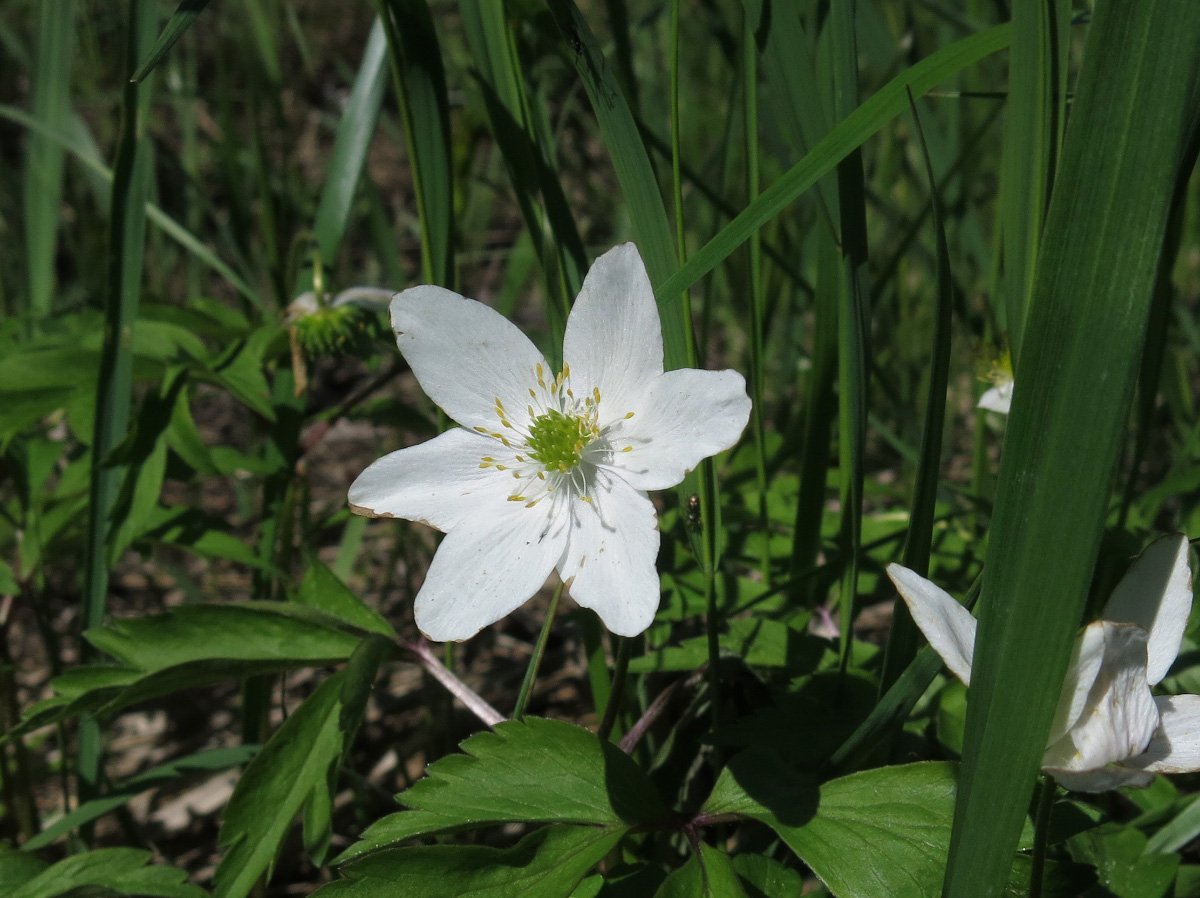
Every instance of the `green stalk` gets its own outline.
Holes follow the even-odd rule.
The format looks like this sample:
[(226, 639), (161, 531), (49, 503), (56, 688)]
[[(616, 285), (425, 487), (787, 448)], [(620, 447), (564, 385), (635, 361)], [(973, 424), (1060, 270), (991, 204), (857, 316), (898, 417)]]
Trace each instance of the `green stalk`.
[[(115, 158), (107, 266), (104, 336), (98, 384), (81, 606), (81, 626), (84, 631), (101, 625), (105, 612), (109, 572), (109, 539), (120, 523), (109, 519), (125, 475), (124, 466), (108, 464), (108, 457), (127, 434), (132, 396), (132, 355), (129, 336), (137, 317), (140, 298), (146, 215), (146, 201), (151, 180), (150, 149), (143, 130), (150, 103), (152, 80), (125, 84), (122, 105), (122, 131)], [(125, 62), (127, 71), (134, 71), (155, 38), (155, 5), (149, 0), (130, 0)], [(101, 739), (99, 725), (89, 716), (80, 722), (78, 770), (80, 798), (85, 799), (95, 795), (100, 779)], [(84, 644), (84, 659), (94, 658), (94, 652)]]
[(1032, 850), (1029, 893), (1029, 898), (1042, 898), (1045, 864), (1051, 817), (1058, 786), (1052, 776), (1044, 776), (1039, 792), (1034, 822), (1034, 841)]
[(548, 608), (516, 700), (512, 717), (517, 720), (524, 716), (545, 650), (565, 584), (560, 580), (553, 593)]
[[(64, 154), (62, 145), (35, 131), (28, 137), (24, 191), (25, 240), (28, 269), (28, 312), (35, 321), (50, 314), (55, 287), (54, 267), (64, 170)], [(39, 11), (39, 29), (32, 96), (33, 117), (54, 131), (66, 130), (71, 114), (70, 92), (71, 66), (73, 57), (75, 0), (42, 0)]]
[[(759, 530), (762, 536), (760, 571), (766, 584), (771, 583), (770, 548), (770, 525), (767, 501), (766, 455), (763, 398), (764, 363), (763, 334), (765, 316), (761, 276), (762, 256), (762, 230), (756, 230), (748, 239), (750, 311), (750, 393), (752, 401), (751, 429), (753, 437), (758, 503)], [(758, 99), (758, 48), (756, 38), (759, 16), (751, 14), (755, 3), (745, 3), (743, 9), (741, 42), (744, 97), (744, 125), (747, 189), (747, 201), (752, 203), (759, 193)]]

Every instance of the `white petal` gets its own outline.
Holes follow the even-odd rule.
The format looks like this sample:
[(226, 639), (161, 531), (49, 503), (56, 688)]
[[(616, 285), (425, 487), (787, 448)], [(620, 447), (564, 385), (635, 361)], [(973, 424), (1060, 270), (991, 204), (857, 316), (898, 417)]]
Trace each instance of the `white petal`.
[(644, 631), (652, 622), (660, 600), (660, 588), (656, 562), (659, 546), (659, 534), (654, 506), (644, 492), (636, 490), (622, 480), (600, 469), (596, 471), (589, 503), (572, 499), (572, 518), (567, 547), (559, 564), (560, 576), (569, 583), (569, 593), (580, 606), (594, 610), (611, 632), (624, 636), (634, 636)]
[(626, 243), (610, 250), (596, 260), (587, 275), (569, 316), (564, 337), (564, 361), (570, 365), (572, 383), (577, 394), (590, 395), (595, 387), (600, 389), (603, 402), (613, 405), (627, 406), (631, 398), (641, 393), (645, 383), (663, 371), (663, 348), (660, 319), (652, 288), (641, 258), (634, 244)]
[(915, 622), (949, 669), (965, 684), (969, 685), (977, 622), (966, 609), (947, 593), (928, 580), (901, 565), (893, 563), (888, 565), (886, 572), (904, 599)]
[(1087, 626), (1075, 644), (1070, 666), (1065, 677), (1060, 700), (1047, 742), (1048, 746), (1056, 742), (1074, 726), (1083, 712), (1095, 681), (1100, 671), (1105, 652), (1106, 640), (1103, 622), (1097, 621)]
[(1010, 411), (1013, 389), (1013, 381), (1007, 381), (984, 392), (977, 403), (977, 407), (986, 410), (1007, 415)]
[(1166, 675), (1178, 652), (1192, 604), (1192, 578), (1189, 563), (1189, 543), (1183, 534), (1172, 534), (1160, 538), (1151, 544), (1133, 564), (1112, 593), (1103, 615), (1105, 619), (1136, 624), (1149, 632), (1148, 653), (1148, 680), (1151, 685), (1157, 684)]
[(751, 405), (742, 375), (733, 370), (711, 371), (680, 369), (666, 372), (653, 379), (632, 409), (634, 416), (625, 421), (620, 418), (627, 411), (621, 406), (613, 416), (606, 399), (602, 402), (601, 423), (616, 417), (619, 422), (608, 431), (613, 453), (610, 464), (637, 490), (665, 489), (677, 484), (705, 458), (731, 447), (737, 442), (749, 419)]
[(1055, 772), (1046, 768), (1045, 772), (1050, 773), (1061, 786), (1072, 791), (1097, 793), (1127, 786), (1146, 786), (1153, 780), (1153, 774), (1141, 771), (1131, 770), (1121, 765), (1113, 764), (1096, 770), (1079, 771), (1059, 770)]
[(1140, 755), (1125, 762), (1126, 766), (1153, 772), (1170, 773), (1186, 773), (1200, 770), (1200, 696), (1192, 695), (1162, 696), (1154, 698), (1161, 717), (1159, 727), (1145, 751)]
[(351, 509), (357, 513), (377, 517), (394, 517), (421, 522), (445, 532), (471, 517), (490, 514), (488, 510), (504, 506), (511, 491), (512, 481), (494, 468), (480, 469), (481, 458), (492, 454), (500, 444), (494, 440), (457, 427), (424, 443), (390, 453), (377, 460), (359, 475), (349, 489), (348, 499)]
[(1043, 758), (1043, 766), (1056, 777), (1060, 771), (1081, 771), (1096, 770), (1142, 753), (1159, 724), (1159, 715), (1146, 680), (1146, 633), (1138, 626), (1101, 621), (1105, 646), (1104, 657), (1082, 713), (1073, 727), (1060, 739), (1048, 747)]
[(481, 426), (498, 431), (502, 428), (494, 407), (499, 398), (518, 424), (525, 423), (530, 388), (536, 385), (535, 367), (545, 359), (519, 329), (492, 308), (439, 287), (426, 285), (402, 291), (391, 303), (391, 319), (398, 346), (426, 394), (454, 420), (469, 429)]
[(422, 632), (433, 641), (463, 641), (523, 604), (542, 586), (564, 549), (565, 533), (550, 527), (548, 503), (531, 509), (518, 502), (504, 503), (463, 522), (446, 536), (439, 547), (415, 601), (415, 621)]

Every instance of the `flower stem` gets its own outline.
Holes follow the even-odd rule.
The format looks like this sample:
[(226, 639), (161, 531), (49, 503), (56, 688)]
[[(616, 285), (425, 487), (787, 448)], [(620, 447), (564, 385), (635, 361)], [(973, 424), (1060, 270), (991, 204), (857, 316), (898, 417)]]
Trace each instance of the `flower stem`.
[(598, 737), (602, 740), (607, 740), (612, 732), (622, 705), (626, 677), (630, 660), (632, 639), (628, 637), (615, 637), (618, 646), (612, 681), (612, 686), (597, 733)]
[(1030, 898), (1041, 898), (1043, 889), (1043, 879), (1051, 813), (1058, 786), (1052, 776), (1045, 776), (1040, 787), (1034, 825), (1034, 835), (1029, 894)]
[(560, 581), (553, 594), (548, 609), (523, 681), (521, 685), (512, 717), (517, 720), (523, 717), (547, 643), (550, 631), (565, 584)]

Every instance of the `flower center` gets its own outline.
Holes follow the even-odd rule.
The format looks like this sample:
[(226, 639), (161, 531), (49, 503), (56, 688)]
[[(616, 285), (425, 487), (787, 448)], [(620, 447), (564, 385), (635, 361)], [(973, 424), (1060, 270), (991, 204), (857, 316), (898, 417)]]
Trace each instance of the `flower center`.
[(565, 473), (577, 466), (588, 443), (600, 435), (593, 415), (582, 416), (549, 409), (531, 421), (526, 442), (530, 455), (547, 469)]

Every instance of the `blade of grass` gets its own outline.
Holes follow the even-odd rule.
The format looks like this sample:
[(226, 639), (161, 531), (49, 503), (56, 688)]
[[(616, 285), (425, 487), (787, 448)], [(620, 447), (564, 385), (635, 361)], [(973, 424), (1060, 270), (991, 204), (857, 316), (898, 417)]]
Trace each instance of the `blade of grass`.
[(148, 56), (131, 76), (130, 81), (139, 82), (156, 68), (174, 44), (190, 26), (211, 0), (182, 0), (163, 29)]
[[(941, 456), (942, 436), (945, 419), (951, 343), (951, 326), (954, 291), (949, 252), (935, 176), (916, 103), (912, 100), (912, 114), (930, 187), (930, 201), (936, 246), (934, 327), (925, 417), (908, 531), (902, 555), (903, 564), (923, 576), (927, 575), (932, 545)], [(880, 686), (881, 695), (889, 689), (916, 654), (918, 643), (917, 630), (904, 602), (896, 602), (885, 657)]]
[(455, 281), (453, 243), (453, 200), (451, 176), (449, 110), (440, 46), (427, 3), (423, 0), (376, 0), (386, 34), (398, 102), (403, 122), (422, 236), (421, 245), (424, 282), (453, 288)]
[(1069, 37), (1070, 3), (1063, 0), (1015, 0), (1012, 7), (1013, 34), (1009, 57), (1009, 79), (1001, 176), (1004, 183), (1000, 213), (1003, 247), (1005, 313), (1012, 359), (1017, 362), (1026, 310), (1033, 284), (1038, 248), (1060, 145), (1065, 103), (1065, 54)]
[[(843, 275), (839, 283), (838, 338), (839, 481), (842, 512), (840, 550), (845, 560), (839, 593), (841, 669), (845, 670), (851, 663), (854, 608), (857, 596), (859, 554), (861, 546), (864, 475), (864, 452), (868, 414), (867, 393), (870, 312), (868, 306), (870, 294), (867, 271), (869, 257), (864, 176), (860, 147), (853, 148), (837, 165), (837, 187)], [(830, 10), (831, 60), (835, 115), (840, 119), (852, 114), (858, 103), (858, 55), (855, 28), (855, 3), (849, 2), (834, 5)]]
[[(24, 218), (29, 291), (27, 312), (35, 320), (50, 315), (55, 289), (54, 265), (63, 181), (64, 159), (62, 146), (43, 133), (34, 130), (28, 137), (24, 185)], [(68, 126), (71, 112), (70, 86), (73, 55), (75, 7), (74, 0), (44, 0), (39, 9), (39, 26), (32, 95), (32, 118), (51, 129), (62, 130)]]
[(387, 43), (382, 22), (377, 19), (372, 27), (352, 89), (337, 129), (334, 145), (313, 225), (313, 232), (323, 263), (331, 266), (345, 233), (354, 199), (378, 119), (386, 84), (386, 57)]
[[(115, 157), (107, 265), (104, 337), (97, 394), (80, 621), (82, 630), (97, 628), (104, 619), (108, 581), (108, 542), (120, 523), (109, 519), (124, 477), (123, 466), (109, 464), (108, 456), (127, 434), (132, 397), (132, 354), (127, 335), (137, 317), (140, 299), (146, 218), (145, 210), (151, 175), (149, 146), (145, 134), (145, 118), (149, 108), (152, 81), (126, 84), (123, 96), (121, 134)], [(149, 46), (155, 25), (155, 4), (149, 0), (129, 0), (125, 65), (132, 71)], [(100, 777), (101, 740), (98, 724), (90, 717), (80, 723), (78, 771), (81, 798), (94, 796)], [(94, 653), (84, 648), (85, 660)]]
[(669, 278), (655, 287), (660, 304), (696, 282), (723, 261), (753, 232), (775, 216), (822, 177), (835, 169), (840, 162), (907, 107), (907, 90), (919, 97), (968, 66), (1007, 46), (1011, 30), (1006, 23), (963, 39), (932, 54), (889, 81), (822, 138), (810, 152), (768, 187), (731, 222), (709, 241)]
[(1136, 4), (1101, 1), (1096, 5), (1044, 233), (1000, 471), (968, 702), (963, 757), (944, 893), (947, 898), (985, 898), (998, 894), (1018, 839), (1087, 594), (1104, 526), (1112, 478), (1126, 427), (1173, 188), (1197, 114), (1200, 91), (1200, 6), (1187, 0), (1153, 0)]

